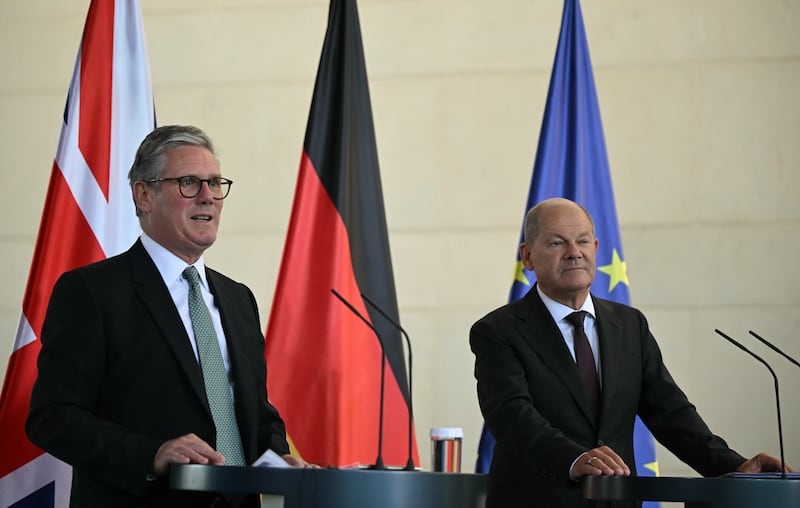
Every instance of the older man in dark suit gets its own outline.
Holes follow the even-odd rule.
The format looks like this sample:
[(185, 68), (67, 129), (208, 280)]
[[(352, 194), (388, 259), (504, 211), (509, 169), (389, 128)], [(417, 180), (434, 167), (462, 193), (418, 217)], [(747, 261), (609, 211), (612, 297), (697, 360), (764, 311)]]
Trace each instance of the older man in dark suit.
[(43, 327), (37, 379), (33, 391), (26, 430), (32, 442), (73, 466), (72, 506), (227, 506), (228, 501), (216, 495), (169, 491), (165, 479), (170, 464), (248, 464), (270, 448), (297, 465), (305, 465), (300, 459), (290, 456), (283, 423), (277, 410), (267, 401), (263, 334), (254, 297), (248, 288), (203, 265), (203, 253), (215, 242), (223, 203), (232, 182), (222, 177), (210, 139), (199, 129), (186, 126), (166, 126), (155, 129), (141, 144), (128, 177), (143, 233), (127, 253), (63, 274), (54, 288)]
[(537, 283), (524, 298), (494, 311), (473, 324), (470, 335), (480, 407), (488, 427), (497, 441), (489, 474), (487, 508), (580, 507), (594, 506), (581, 498), (579, 479), (586, 475), (629, 475), (635, 471), (633, 440), (634, 417), (638, 414), (654, 436), (677, 456), (704, 476), (718, 475), (736, 470), (749, 472), (780, 470), (780, 461), (762, 453), (749, 460), (730, 449), (723, 439), (713, 434), (669, 374), (643, 314), (634, 308), (590, 296), (590, 288), (594, 279), (597, 245), (593, 222), (587, 211), (572, 201), (558, 198), (541, 202), (529, 211), (525, 227), (525, 240), (519, 250), (526, 269), (536, 272)]

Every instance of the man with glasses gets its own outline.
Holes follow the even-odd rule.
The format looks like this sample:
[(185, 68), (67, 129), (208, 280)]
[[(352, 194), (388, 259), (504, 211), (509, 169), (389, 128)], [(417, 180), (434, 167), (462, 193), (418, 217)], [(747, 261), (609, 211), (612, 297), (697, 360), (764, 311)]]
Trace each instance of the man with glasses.
[[(296, 466), (307, 465), (300, 459), (289, 455), (283, 420), (267, 399), (263, 333), (253, 293), (245, 286), (205, 266), (202, 254), (215, 242), (223, 204), (233, 182), (222, 177), (210, 138), (199, 129), (188, 126), (166, 126), (155, 129), (141, 144), (129, 174), (130, 186), (143, 234), (126, 253), (62, 274), (54, 288), (42, 330), (42, 346), (26, 429), (32, 443), (73, 466), (71, 506), (228, 506), (238, 504), (229, 498), (203, 493), (169, 491), (166, 479), (170, 464), (250, 465), (269, 448)], [(257, 499), (244, 499), (246, 505), (255, 507)]]

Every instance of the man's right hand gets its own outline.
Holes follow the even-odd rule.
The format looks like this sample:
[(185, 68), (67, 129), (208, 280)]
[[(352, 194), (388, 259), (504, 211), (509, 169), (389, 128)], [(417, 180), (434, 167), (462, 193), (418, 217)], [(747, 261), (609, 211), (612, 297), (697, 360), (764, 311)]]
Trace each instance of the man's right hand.
[(574, 464), (571, 471), (571, 477), (576, 480), (584, 476), (589, 475), (626, 476), (630, 476), (630, 470), (621, 457), (608, 446), (603, 446), (588, 451), (578, 458)]
[(224, 456), (216, 451), (207, 443), (194, 434), (190, 433), (168, 441), (162, 444), (157, 452), (153, 462), (153, 471), (157, 474), (162, 475), (167, 473), (170, 464), (195, 464), (218, 465), (224, 464), (225, 460)]

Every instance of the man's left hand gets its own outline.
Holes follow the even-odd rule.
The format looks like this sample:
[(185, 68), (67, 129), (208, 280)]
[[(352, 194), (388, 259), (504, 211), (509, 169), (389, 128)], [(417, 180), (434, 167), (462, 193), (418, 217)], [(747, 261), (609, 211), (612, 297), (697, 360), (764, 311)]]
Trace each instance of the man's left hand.
[[(764, 453), (759, 453), (759, 454), (748, 460), (738, 467), (736, 472), (749, 473), (774, 472), (781, 472), (781, 461), (778, 459)], [(785, 465), (787, 472), (795, 472), (789, 464)]]

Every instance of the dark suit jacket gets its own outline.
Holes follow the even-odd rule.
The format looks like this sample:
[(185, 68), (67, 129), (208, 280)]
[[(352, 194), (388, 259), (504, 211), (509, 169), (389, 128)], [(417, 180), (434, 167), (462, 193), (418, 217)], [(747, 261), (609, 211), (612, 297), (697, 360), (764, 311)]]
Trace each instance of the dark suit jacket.
[[(168, 491), (164, 478), (157, 481), (147, 480), (157, 450), (165, 441), (192, 432), (215, 447), (215, 428), (206, 397), (201, 370), (195, 358), (190, 341), (167, 288), (141, 242), (137, 241), (126, 253), (61, 275), (54, 288), (42, 330), (38, 377), (34, 386), (26, 429), (31, 442), (73, 466), (72, 506), (202, 506), (204, 495)], [(252, 462), (269, 447), (281, 454), (289, 453), (284, 425), (276, 409), (267, 402), (264, 338), (254, 297), (247, 287), (207, 268), (207, 278), (220, 314), (228, 345), (236, 412), (247, 462)]]
[(582, 452), (606, 444), (618, 453), (636, 474), (632, 434), (637, 413), (656, 438), (679, 458), (706, 477), (734, 471), (746, 459), (730, 449), (721, 438), (713, 435), (666, 369), (659, 349), (643, 314), (634, 308), (593, 297), (598, 327), (602, 372), (602, 397), (599, 418), (591, 414), (588, 401), (583, 393), (576, 366), (560, 331), (535, 289), (531, 289), (524, 298), (494, 311), (475, 323), (470, 331), (470, 344), (476, 358), (475, 371), (480, 406), (487, 425), (497, 442), (488, 479), (487, 508), (508, 507), (584, 507), (592, 505), (582, 499), (579, 483), (569, 479), (570, 465)]

